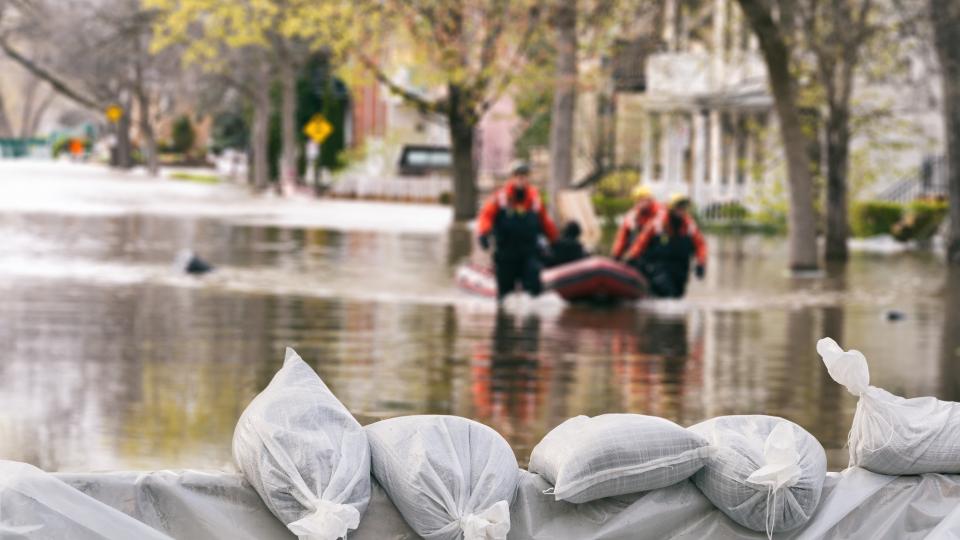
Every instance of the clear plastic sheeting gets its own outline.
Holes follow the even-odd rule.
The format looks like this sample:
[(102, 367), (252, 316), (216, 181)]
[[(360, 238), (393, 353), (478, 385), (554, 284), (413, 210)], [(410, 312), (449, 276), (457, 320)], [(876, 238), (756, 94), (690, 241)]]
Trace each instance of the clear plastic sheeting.
[(518, 480), (518, 467), (514, 452), (500, 434), (485, 425), (461, 417), (419, 415), (388, 419), (367, 426), (372, 454), (373, 474), (409, 524), (417, 533), (429, 540), (505, 540), (511, 525), (509, 507), (515, 493)]
[(666, 419), (634, 414), (605, 414), (594, 417), (580, 416), (569, 419), (550, 431), (532, 451), (528, 470), (541, 475), (553, 485), (552, 493), (557, 500), (581, 503), (607, 497), (641, 492), (672, 485), (689, 477), (700, 469), (710, 451), (704, 438)]
[(283, 366), (264, 391), (255, 397), (239, 419), (233, 439), (233, 454), (239, 468), (273, 513), (303, 540), (334, 540), (345, 536), (349, 530), (357, 528), (370, 496), (370, 451), (365, 431), (310, 367), (289, 347)]
[[(0, 496), (0, 522), (7, 526), (34, 523), (71, 523), (70, 535), (44, 536), (37, 531), (20, 535), (0, 534), (4, 539), (91, 538), (167, 538), (156, 531), (181, 540), (295, 540), (295, 536), (276, 519), (238, 473), (187, 471), (160, 471), (147, 473), (127, 472), (48, 475), (63, 481), (56, 490), (76, 488), (66, 499), (81, 498), (83, 514), (96, 521), (110, 513), (112, 536), (84, 535), (68, 514), (78, 506), (63, 507), (52, 501), (29, 508), (11, 522), (4, 508), (9, 499), (5, 489)], [(519, 470), (520, 481), (511, 510), (510, 540), (659, 540), (663, 538), (738, 540), (762, 540), (766, 534), (740, 527), (712, 505), (690, 480), (659, 490), (579, 504), (566, 503), (541, 493), (550, 485), (537, 475)], [(854, 467), (841, 473), (827, 473), (819, 506), (805, 527), (773, 535), (782, 540), (842, 539), (869, 540), (880, 538), (916, 540), (960, 537), (960, 475), (885, 476)], [(419, 538), (405, 523), (399, 512), (376, 482), (372, 482), (371, 500), (358, 529), (349, 533), (348, 540), (415, 540)], [(9, 483), (10, 470), (0, 466), (5, 483)], [(45, 475), (31, 467), (32, 474)]]
[(795, 529), (809, 520), (819, 503), (826, 469), (826, 457), (822, 445), (810, 434), (798, 425), (781, 418), (759, 415), (718, 417), (692, 426), (690, 430), (704, 437), (715, 450), (702, 469), (693, 476), (693, 482), (713, 503), (734, 521), (753, 530), (770, 533)]
[(51, 540), (68, 538), (78, 540), (127, 540), (133, 538), (148, 540), (171, 540), (168, 536), (91, 497), (76, 490), (55, 477), (27, 464), (0, 460), (0, 538), (7, 540)]
[(850, 464), (883, 474), (960, 473), (960, 403), (943, 401), (931, 397), (903, 398), (869, 384), (869, 370), (865, 356), (857, 350), (844, 351), (832, 338), (823, 338), (816, 345), (831, 377), (859, 399), (849, 436)]

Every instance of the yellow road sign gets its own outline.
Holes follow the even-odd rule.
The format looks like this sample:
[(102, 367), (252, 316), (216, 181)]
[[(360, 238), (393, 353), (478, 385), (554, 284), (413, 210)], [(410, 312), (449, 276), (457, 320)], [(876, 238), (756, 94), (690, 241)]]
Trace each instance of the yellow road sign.
[(115, 104), (110, 104), (104, 111), (107, 119), (111, 122), (114, 123), (118, 122), (123, 116), (123, 110), (120, 106)]
[(304, 134), (309, 137), (318, 144), (322, 144), (325, 139), (333, 132), (333, 125), (320, 114), (315, 114), (304, 128)]

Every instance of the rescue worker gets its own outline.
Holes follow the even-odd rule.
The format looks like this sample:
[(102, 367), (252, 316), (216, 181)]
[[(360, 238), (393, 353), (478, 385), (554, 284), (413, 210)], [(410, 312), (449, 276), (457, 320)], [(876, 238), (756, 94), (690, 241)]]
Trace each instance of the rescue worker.
[(649, 222), (664, 209), (655, 199), (649, 187), (638, 183), (631, 194), (636, 202), (634, 207), (629, 211), (622, 221), (615, 238), (612, 250), (612, 257), (618, 260), (622, 259), (641, 232)]
[(487, 200), (480, 212), (477, 223), (477, 231), (481, 247), (485, 250), (490, 249), (491, 237), (495, 244), (493, 259), (496, 273), (498, 301), (515, 290), (518, 281), (530, 295), (537, 296), (543, 291), (540, 273), (542, 268), (541, 257), (542, 236), (551, 243), (557, 239), (556, 227), (544, 208), (537, 190), (530, 183), (530, 166), (521, 162), (513, 167), (510, 179)]
[(551, 253), (548, 266), (552, 267), (562, 265), (582, 259), (588, 256), (587, 252), (579, 239), (582, 233), (580, 225), (575, 221), (569, 221), (564, 226), (559, 238), (551, 247)]
[(707, 254), (706, 243), (694, 220), (689, 214), (690, 201), (685, 195), (676, 194), (671, 197), (668, 210), (660, 212), (641, 232), (627, 254), (627, 260), (641, 271), (649, 280), (653, 293), (658, 296), (678, 298), (684, 296), (689, 277), (691, 256), (696, 258), (695, 273), (699, 279), (704, 279)]

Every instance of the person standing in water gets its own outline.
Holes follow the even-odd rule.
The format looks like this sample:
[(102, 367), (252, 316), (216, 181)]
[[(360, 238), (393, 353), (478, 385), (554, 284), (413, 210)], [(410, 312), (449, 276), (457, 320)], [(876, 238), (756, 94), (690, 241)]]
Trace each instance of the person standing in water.
[(486, 201), (480, 212), (477, 223), (478, 244), (485, 250), (489, 250), (493, 239), (493, 260), (495, 268), (498, 301), (515, 290), (518, 283), (531, 295), (536, 296), (542, 292), (541, 269), (541, 236), (552, 244), (558, 237), (556, 226), (547, 213), (536, 188), (530, 184), (530, 168), (525, 162), (513, 166), (510, 179)]
[(654, 294), (661, 297), (678, 298), (684, 296), (689, 278), (691, 257), (696, 259), (695, 272), (699, 280), (705, 277), (707, 254), (707, 247), (703, 236), (689, 212), (690, 200), (685, 196), (677, 193), (671, 197), (668, 211), (659, 213), (641, 232), (627, 254), (627, 260), (647, 277)]
[(611, 254), (613, 258), (619, 260), (623, 258), (640, 233), (664, 208), (653, 197), (651, 189), (647, 185), (639, 184), (633, 190), (632, 195), (635, 201), (635, 205), (626, 215), (621, 223), (615, 238)]

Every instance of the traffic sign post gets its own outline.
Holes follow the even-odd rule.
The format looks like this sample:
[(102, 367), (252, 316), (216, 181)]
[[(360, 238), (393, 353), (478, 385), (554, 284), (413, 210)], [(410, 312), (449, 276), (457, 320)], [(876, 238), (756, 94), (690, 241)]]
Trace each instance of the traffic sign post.
[(331, 123), (321, 114), (315, 114), (305, 126), (303, 131), (311, 140), (307, 145), (307, 155), (309, 168), (312, 172), (315, 188), (319, 191), (323, 176), (323, 167), (317, 162), (320, 158), (322, 143), (332, 134), (334, 129)]

